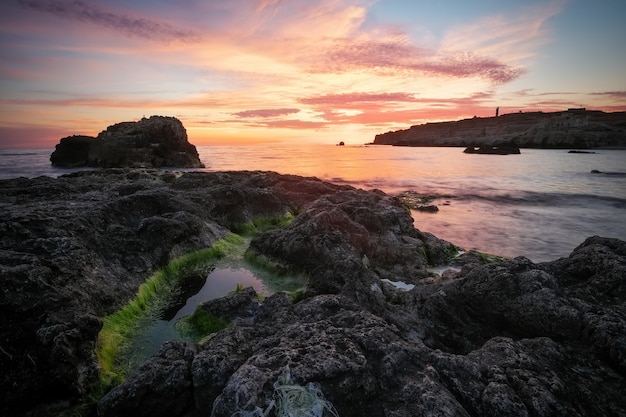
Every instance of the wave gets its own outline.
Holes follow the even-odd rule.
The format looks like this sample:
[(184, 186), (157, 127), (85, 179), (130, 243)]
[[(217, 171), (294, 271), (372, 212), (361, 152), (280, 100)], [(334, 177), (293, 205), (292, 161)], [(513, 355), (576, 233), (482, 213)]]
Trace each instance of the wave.
[(592, 206), (596, 204), (609, 205), (619, 208), (626, 208), (626, 198), (609, 195), (603, 195), (580, 192), (558, 192), (500, 189), (492, 187), (482, 187), (454, 182), (450, 183), (421, 183), (410, 180), (390, 180), (380, 178), (354, 181), (346, 180), (342, 178), (335, 177), (327, 179), (335, 183), (349, 185), (357, 188), (370, 189), (380, 189), (391, 195), (397, 195), (403, 192), (409, 191), (428, 198), (436, 203), (436, 200), (451, 200), (468, 203), (475, 202), (480, 202), (499, 205), (553, 206), (557, 207), (578, 206)]
[[(461, 192), (453, 195), (453, 199), (464, 200), (484, 201), (498, 204), (523, 205), (574, 206), (587, 205), (591, 203), (607, 203), (618, 208), (626, 208), (626, 198), (579, 193), (558, 193), (523, 191), (499, 191), (501, 192), (485, 193)], [(450, 195), (446, 195), (445, 198), (450, 198)]]

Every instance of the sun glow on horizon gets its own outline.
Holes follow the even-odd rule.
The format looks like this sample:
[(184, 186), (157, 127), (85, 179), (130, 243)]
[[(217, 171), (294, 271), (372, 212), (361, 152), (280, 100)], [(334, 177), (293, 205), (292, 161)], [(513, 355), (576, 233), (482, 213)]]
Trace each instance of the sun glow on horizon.
[[(626, 38), (626, 30), (615, 16), (626, 7), (608, 0), (605, 9), (563, 0), (534, 0), (516, 5), (477, 1), (470, 8), (462, 1), (458, 6), (412, 3), (395, 0), (342, 0), (261, 2), (254, 8), (244, 7), (242, 0), (220, 3), (191, 0), (182, 9), (167, 3), (135, 4), (114, 0), (108, 3), (37, 0), (1, 3), (0, 8), (0, 147), (53, 146), (61, 137), (73, 134), (96, 135), (110, 125), (155, 114), (180, 118), (192, 144), (272, 143), (285, 141), (370, 143), (376, 134), (424, 123), (493, 115), (496, 107), (512, 112), (533, 110), (556, 111), (572, 107), (585, 107), (609, 111), (626, 110), (626, 81), (620, 71), (626, 64), (618, 39)], [(572, 70), (573, 51), (588, 48), (598, 55), (597, 41), (601, 40), (609, 56), (600, 76), (580, 69), (592, 64), (583, 60)], [(583, 12), (605, 18), (585, 41), (569, 32), (568, 19), (578, 19)], [(560, 58), (567, 59), (567, 68), (560, 65)]]

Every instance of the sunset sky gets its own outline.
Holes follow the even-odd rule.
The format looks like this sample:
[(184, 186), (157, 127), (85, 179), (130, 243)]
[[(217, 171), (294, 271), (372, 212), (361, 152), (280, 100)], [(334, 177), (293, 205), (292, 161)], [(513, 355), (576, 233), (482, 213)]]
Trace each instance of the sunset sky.
[(1, 0), (0, 11), (0, 147), (53, 147), (61, 137), (76, 134), (96, 135), (110, 124), (157, 115), (178, 117), (186, 127), (190, 141), (196, 145), (252, 143), (278, 141), (360, 144), (373, 141), (375, 134), (427, 122), (493, 116), (498, 106), (501, 114), (522, 111), (555, 111), (575, 107), (613, 111), (626, 111), (626, 1), (620, 0), (256, 0)]

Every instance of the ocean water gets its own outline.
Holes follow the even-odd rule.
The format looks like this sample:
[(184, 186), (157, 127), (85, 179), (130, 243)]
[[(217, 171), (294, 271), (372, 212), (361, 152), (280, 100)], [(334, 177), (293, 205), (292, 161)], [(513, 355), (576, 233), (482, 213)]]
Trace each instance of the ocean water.
[[(521, 155), (470, 155), (462, 153), (462, 148), (416, 148), (381, 146), (287, 145), (269, 145), (247, 146), (210, 146), (198, 147), (201, 159), (206, 165), (205, 171), (261, 170), (315, 177), (333, 182), (365, 189), (379, 189), (392, 194), (408, 190), (435, 197), (433, 203), (440, 208), (436, 213), (412, 211), (416, 227), (467, 249), (473, 249), (508, 257), (525, 256), (536, 262), (553, 260), (567, 255), (587, 237), (596, 235), (626, 239), (626, 150), (600, 150), (587, 154), (571, 154), (564, 150), (522, 149)], [(17, 177), (58, 176), (75, 170), (52, 168), (49, 163), (50, 149), (0, 149), (0, 179)]]

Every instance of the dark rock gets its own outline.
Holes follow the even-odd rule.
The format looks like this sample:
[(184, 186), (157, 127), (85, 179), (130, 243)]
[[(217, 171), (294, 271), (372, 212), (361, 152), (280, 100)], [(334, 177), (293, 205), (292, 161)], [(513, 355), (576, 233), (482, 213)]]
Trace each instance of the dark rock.
[(97, 167), (181, 167), (196, 168), (203, 167), (195, 146), (188, 142), (186, 131), (181, 122), (173, 117), (153, 116), (148, 119), (144, 118), (137, 122), (123, 122), (110, 126), (95, 138), (87, 136), (72, 136), (61, 139), (50, 158), (52, 165), (59, 167), (78, 167), (82, 166)]
[(520, 150), (519, 147), (512, 145), (503, 145), (495, 146), (483, 145), (481, 146), (470, 146), (465, 148), (464, 153), (473, 154), (482, 154), (499, 155), (520, 154)]
[(182, 415), (194, 406), (193, 395), (193, 386), (191, 374), (191, 365), (196, 353), (196, 345), (184, 342), (167, 342), (132, 376), (121, 385), (115, 388), (102, 398), (98, 405), (98, 416), (133, 417), (147, 416), (145, 417), (173, 416)]
[[(272, 259), (278, 259), (296, 269), (312, 271), (310, 287), (325, 292), (336, 292), (346, 285), (352, 285), (354, 276), (369, 270), (377, 272), (380, 277), (401, 280), (426, 276), (425, 266), (444, 263), (455, 250), (455, 246), (415, 229), (409, 212), (399, 200), (380, 193), (357, 190), (349, 190), (320, 198), (310, 205), (285, 229), (277, 230), (253, 239), (250, 248)], [(343, 273), (337, 273), (338, 266)]]
[(66, 137), (61, 139), (59, 144), (56, 145), (55, 150), (50, 157), (50, 161), (53, 166), (69, 168), (76, 167), (82, 167), (91, 166), (89, 154), (92, 146), (96, 146), (97, 139), (91, 136), (77, 135)]
[(435, 205), (419, 205), (414, 208), (417, 211), (430, 212), (434, 213), (439, 211), (439, 208)]
[[(0, 218), (0, 306), (0, 360), (1, 414), (18, 415), (41, 404), (49, 408), (61, 401), (71, 401), (89, 390), (97, 381), (97, 361), (93, 354), (97, 332), (80, 317), (101, 317), (115, 310), (133, 297), (139, 285), (155, 271), (176, 257), (208, 246), (229, 233), (229, 227), (260, 217), (282, 216), (325, 194), (344, 189), (318, 180), (267, 173), (188, 173), (183, 175), (147, 170), (112, 169), (76, 173), (57, 178), (0, 180), (0, 206), (3, 214)], [(228, 190), (233, 190), (234, 200), (221, 199)]]
[[(626, 401), (620, 394), (624, 385), (623, 355), (626, 350), (623, 293), (626, 243), (613, 239), (592, 238), (575, 250), (569, 258), (537, 265), (524, 258), (464, 268), (455, 279), (437, 283), (418, 283), (413, 290), (379, 297), (366, 292), (381, 294), (376, 286), (360, 285), (361, 294), (352, 293), (347, 286), (332, 288), (338, 293), (313, 295), (294, 304), (283, 293), (270, 297), (261, 305), (252, 321), (240, 322), (218, 333), (201, 346), (192, 366), (193, 390), (200, 415), (229, 416), (239, 410), (253, 411), (255, 407), (266, 408), (273, 398), (272, 384), (288, 369), (296, 382), (303, 385), (312, 381), (319, 383), (327, 400), (332, 402), (341, 416), (385, 415), (403, 416), (440, 415), (523, 416), (622, 415), (626, 410)], [(373, 278), (364, 274), (354, 274), (351, 279), (368, 283)], [(402, 314), (405, 325), (398, 325), (395, 312)], [(590, 266), (578, 273), (578, 262)], [(609, 288), (618, 289), (614, 297), (609, 298)]]
[(376, 135), (373, 144), (403, 146), (451, 146), (466, 147), (472, 144), (482, 147), (499, 147), (513, 142), (522, 148), (571, 148), (584, 149), (596, 147), (623, 147), (626, 143), (626, 112), (615, 112), (609, 113), (580, 109), (570, 109), (562, 112), (533, 112), (504, 114), (497, 117), (478, 117), (455, 121), (429, 123), (412, 126), (408, 129), (399, 130)]
[[(425, 266), (446, 262), (457, 247), (415, 229), (409, 213), (400, 200), (377, 191), (367, 192), (314, 179), (266, 173), (190, 173), (179, 177), (152, 171), (106, 170), (48, 179), (0, 181), (1, 280), (0, 360), (3, 415), (46, 415), (75, 400), (95, 382), (97, 366), (93, 351), (100, 318), (130, 299), (143, 279), (174, 256), (212, 244), (234, 226), (260, 216), (300, 213), (287, 228), (267, 232), (253, 239), (250, 247), (259, 256), (309, 275), (309, 289), (294, 300), (282, 292), (259, 302), (249, 288), (200, 307), (231, 321), (228, 327), (208, 337), (201, 345), (184, 342), (168, 343), (122, 384), (102, 398), (97, 408), (100, 415), (201, 416), (230, 416), (240, 410), (267, 409), (274, 397), (274, 382), (288, 371), (296, 384), (316, 383), (342, 417), (372, 415), (407, 416), (525, 416), (609, 416), (626, 414), (626, 364), (626, 241), (597, 237), (589, 238), (566, 258), (537, 265), (523, 257), (507, 260), (468, 255), (461, 270), (441, 278), (426, 272)], [(408, 291), (395, 287), (392, 281), (403, 281), (415, 285)]]
[(235, 292), (229, 296), (207, 301), (200, 304), (197, 308), (214, 316), (229, 321), (234, 321), (238, 319), (245, 319), (253, 316), (258, 308), (260, 303), (256, 292), (253, 287), (248, 287)]

